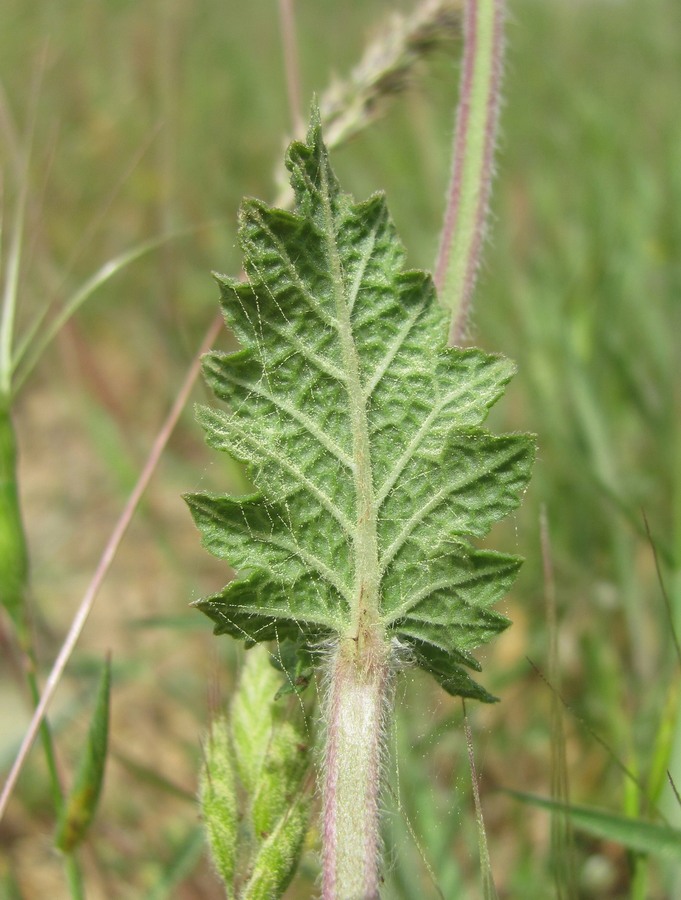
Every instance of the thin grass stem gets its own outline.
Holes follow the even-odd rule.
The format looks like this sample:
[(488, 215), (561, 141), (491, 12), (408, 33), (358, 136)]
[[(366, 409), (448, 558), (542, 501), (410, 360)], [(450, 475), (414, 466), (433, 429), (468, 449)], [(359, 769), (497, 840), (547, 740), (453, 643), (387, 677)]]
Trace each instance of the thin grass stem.
[(20, 273), (29, 179), (28, 170), (28, 158), (26, 158), (16, 201), (2, 287), (2, 306), (0, 314), (0, 396), (9, 398), (12, 391), (12, 349), (18, 294), (19, 275)]
[[(48, 770), (53, 802), (56, 813), (60, 812), (63, 802), (63, 796), (51, 730), (47, 719), (43, 717), (40, 727), (41, 741)], [(40, 701), (40, 691), (37, 678), (35, 654), (32, 647), (26, 647), (25, 652), (26, 668), (26, 678), (30, 693), (33, 709), (37, 708)]]
[(545, 506), (540, 511), (540, 530), (548, 640), (548, 666), (549, 680), (556, 690), (551, 692), (551, 797), (562, 806), (553, 812), (551, 818), (551, 850), (557, 900), (572, 900), (578, 895), (575, 879), (574, 841), (572, 825), (567, 809), (570, 803), (565, 730), (559, 693), (561, 689), (556, 592), (553, 559), (548, 518)]
[(15, 370), (40, 329), (59, 294), (65, 287), (67, 281), (76, 263), (106, 220), (114, 201), (129, 180), (161, 129), (161, 122), (151, 127), (148, 134), (136, 149), (114, 184), (80, 234), (77, 242), (63, 266), (61, 266), (56, 288), (27, 330), (19, 339), (14, 349), (13, 369)]
[(483, 896), (487, 900), (496, 900), (497, 894), (492, 871), (479, 789), (479, 785), (475, 761), (472, 733), (467, 717), (465, 701), (462, 697), (463, 721), (473, 793), (476, 818)]
[(64, 856), (64, 862), (67, 881), (72, 900), (85, 900), (85, 894), (82, 874), (75, 855), (72, 853)]
[[(31, 90), (25, 142), (18, 159), (19, 163), (17, 173), (17, 194), (15, 203), (11, 234), (3, 278), (0, 318), (0, 397), (10, 398), (12, 391), (12, 372), (13, 362), (12, 353), (15, 321), (18, 301), (18, 291), (30, 181), (30, 163), (37, 119), (38, 104), (46, 59), (46, 47), (44, 47), (35, 73)], [(7, 115), (5, 125), (11, 121)], [(3, 258), (0, 254), (0, 266)]]

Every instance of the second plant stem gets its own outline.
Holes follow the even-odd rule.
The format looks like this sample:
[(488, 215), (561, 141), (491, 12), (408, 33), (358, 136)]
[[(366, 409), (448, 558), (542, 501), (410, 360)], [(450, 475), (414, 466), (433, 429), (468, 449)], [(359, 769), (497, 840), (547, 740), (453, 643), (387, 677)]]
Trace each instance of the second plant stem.
[(441, 303), (451, 311), (450, 344), (459, 345), (464, 337), (484, 241), (488, 208), (494, 168), (494, 153), (497, 135), (503, 65), (505, 0), (466, 0), (464, 19), (464, 52), (452, 155), (452, 168), (446, 208), (434, 278)]

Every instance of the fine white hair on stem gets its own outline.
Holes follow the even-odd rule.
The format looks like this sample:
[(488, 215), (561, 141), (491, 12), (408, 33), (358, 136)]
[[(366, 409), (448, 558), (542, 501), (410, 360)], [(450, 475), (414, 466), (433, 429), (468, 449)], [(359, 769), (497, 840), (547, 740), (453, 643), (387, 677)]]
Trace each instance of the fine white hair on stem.
[(354, 639), (343, 638), (330, 644), (326, 650), (323, 671), (323, 692), (322, 707), (324, 746), (322, 758), (323, 847), (322, 900), (337, 900), (345, 896), (377, 898), (380, 883), (382, 790), (388, 753), (387, 737), (392, 719), (394, 685), (400, 651), (393, 643), (378, 635), (376, 641), (359, 657)]

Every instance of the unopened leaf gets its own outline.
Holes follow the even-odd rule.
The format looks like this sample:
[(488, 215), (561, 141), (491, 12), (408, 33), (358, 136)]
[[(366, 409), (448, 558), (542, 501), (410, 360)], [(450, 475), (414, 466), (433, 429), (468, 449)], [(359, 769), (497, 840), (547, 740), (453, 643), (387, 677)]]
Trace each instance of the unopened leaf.
[(231, 886), (236, 866), (237, 850), (238, 822), (237, 795), (233, 756), (229, 727), (226, 717), (220, 716), (212, 722), (210, 732), (204, 749), (205, 763), (200, 776), (200, 789), (199, 793), (203, 816), (214, 865), (225, 884)]
[(282, 895), (296, 870), (307, 828), (311, 796), (303, 787), (310, 761), (309, 744), (304, 732), (301, 711), (296, 704), (293, 710), (275, 698), (282, 684), (282, 677), (270, 663), (264, 646), (249, 650), (228, 715), (219, 716), (212, 724), (205, 750), (205, 762), (200, 781), (200, 799), (213, 862), (224, 883), (228, 896), (242, 900), (269, 900)]

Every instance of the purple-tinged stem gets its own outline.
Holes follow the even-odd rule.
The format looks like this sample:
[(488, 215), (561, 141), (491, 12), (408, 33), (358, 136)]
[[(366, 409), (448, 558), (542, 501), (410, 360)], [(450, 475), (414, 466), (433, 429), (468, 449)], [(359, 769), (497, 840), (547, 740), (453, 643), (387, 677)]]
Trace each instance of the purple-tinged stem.
[(390, 692), (390, 648), (379, 640), (359, 651), (357, 640), (345, 639), (335, 648), (330, 663), (330, 681), (326, 702), (327, 728), (324, 775), (323, 844), (323, 900), (379, 900), (380, 828), (379, 799), (381, 786), (384, 715)]
[(452, 170), (447, 205), (434, 278), (442, 303), (451, 310), (450, 344), (460, 344), (465, 332), (485, 235), (486, 219), (493, 174), (495, 145), (499, 112), (504, 43), (504, 0), (467, 0), (464, 15), (464, 56), (452, 157)]

